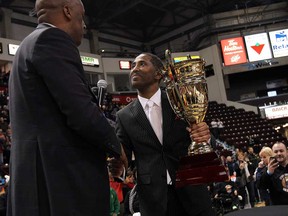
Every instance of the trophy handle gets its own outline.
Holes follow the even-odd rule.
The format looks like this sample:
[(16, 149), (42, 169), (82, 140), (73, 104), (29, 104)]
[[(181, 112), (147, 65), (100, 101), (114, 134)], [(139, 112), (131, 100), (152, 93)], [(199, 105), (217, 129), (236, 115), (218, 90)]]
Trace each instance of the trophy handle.
[[(166, 69), (168, 74), (166, 75), (170, 76), (170, 81), (173, 80), (176, 84), (177, 82), (177, 77), (174, 66), (174, 63), (171, 57), (171, 53), (169, 49), (168, 48), (165, 52), (166, 66), (167, 64), (166, 68), (167, 67)], [(168, 72), (170, 71), (171, 73)]]
[(171, 57), (171, 52), (168, 48), (165, 52), (165, 58), (168, 66), (169, 64), (169, 66), (172, 65), (174, 66), (174, 64)]

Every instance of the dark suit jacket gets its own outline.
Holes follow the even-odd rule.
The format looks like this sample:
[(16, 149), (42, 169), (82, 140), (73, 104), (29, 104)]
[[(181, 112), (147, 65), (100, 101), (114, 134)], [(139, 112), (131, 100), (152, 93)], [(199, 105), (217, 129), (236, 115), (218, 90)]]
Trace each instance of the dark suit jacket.
[[(174, 184), (180, 156), (187, 155), (187, 151), (188, 147), (191, 142), (189, 134), (186, 130), (187, 124), (186, 122), (176, 118), (175, 114), (171, 108), (166, 95), (163, 91), (161, 97), (163, 121), (163, 146), (159, 141), (151, 126), (141, 105), (138, 98), (117, 113), (117, 122), (116, 131), (121, 143), (124, 145), (128, 160), (131, 159), (131, 153), (134, 152), (136, 161), (138, 190), (140, 204), (141, 216), (165, 216), (167, 208), (167, 181), (166, 170), (167, 168)], [(183, 203), (188, 204), (184, 208), (192, 215), (196, 215), (204, 209), (209, 209), (210, 200), (206, 186), (188, 186), (178, 191)]]
[(58, 216), (82, 216), (109, 215), (109, 182), (106, 161), (107, 151), (120, 153), (120, 146), (113, 128), (109, 124), (99, 109), (91, 91), (85, 80), (85, 76), (78, 49), (70, 36), (61, 30), (41, 24), (21, 44), (14, 59), (12, 71), (9, 82), (9, 92), (10, 96), (9, 105), (12, 130), (12, 144), (10, 170), (11, 178), (9, 188), (8, 215), (21, 216), (53, 215)]

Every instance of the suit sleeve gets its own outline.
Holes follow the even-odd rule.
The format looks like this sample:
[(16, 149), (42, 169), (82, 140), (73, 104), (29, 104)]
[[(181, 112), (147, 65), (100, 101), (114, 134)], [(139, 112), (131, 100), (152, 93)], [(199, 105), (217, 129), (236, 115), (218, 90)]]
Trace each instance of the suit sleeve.
[[(130, 166), (132, 161), (132, 155), (133, 149), (132, 142), (131, 142), (129, 137), (126, 131), (124, 125), (123, 127), (121, 116), (120, 118), (119, 111), (116, 115), (116, 133), (119, 140), (122, 145), (126, 155), (128, 162), (128, 166)], [(127, 119), (125, 122), (129, 122)]]
[(68, 127), (74, 131), (84, 139), (91, 145), (96, 145), (115, 155), (119, 155), (121, 151), (119, 142), (114, 131), (95, 102), (85, 78), (84, 71), (78, 49), (70, 36), (61, 30), (56, 28), (50, 28), (43, 32), (37, 40), (33, 53), (32, 62), (36, 72), (41, 76), (49, 91), (59, 108), (62, 114), (65, 116)]

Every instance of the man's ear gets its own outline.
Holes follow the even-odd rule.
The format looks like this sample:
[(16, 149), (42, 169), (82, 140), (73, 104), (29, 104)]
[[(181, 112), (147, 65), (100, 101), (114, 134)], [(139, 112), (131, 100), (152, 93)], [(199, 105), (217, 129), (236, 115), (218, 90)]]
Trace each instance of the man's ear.
[(158, 80), (162, 79), (162, 75), (161, 71), (156, 71), (155, 74), (155, 78), (159, 79)]
[(69, 6), (68, 5), (64, 5), (63, 10), (65, 17), (68, 17), (66, 18), (70, 20), (71, 18), (71, 11)]

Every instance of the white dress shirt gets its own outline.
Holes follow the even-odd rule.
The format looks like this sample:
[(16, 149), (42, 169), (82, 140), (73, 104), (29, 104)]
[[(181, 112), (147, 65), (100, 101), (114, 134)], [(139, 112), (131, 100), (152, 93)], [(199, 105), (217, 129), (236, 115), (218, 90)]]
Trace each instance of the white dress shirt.
[[(158, 91), (149, 99), (142, 97), (138, 95), (138, 98), (149, 121), (151, 122), (151, 120), (149, 118), (149, 109), (146, 108), (148, 103), (148, 101), (153, 101), (159, 108), (159, 113), (158, 113), (160, 118), (159, 118), (161, 122), (161, 127), (162, 135), (163, 137), (163, 121), (162, 114), (161, 97), (161, 91), (159, 88)], [(171, 183), (171, 178), (167, 169), (167, 184), (169, 184), (169, 186), (172, 182)], [(159, 138), (161, 139), (158, 138), (161, 144), (163, 144), (163, 139)]]

